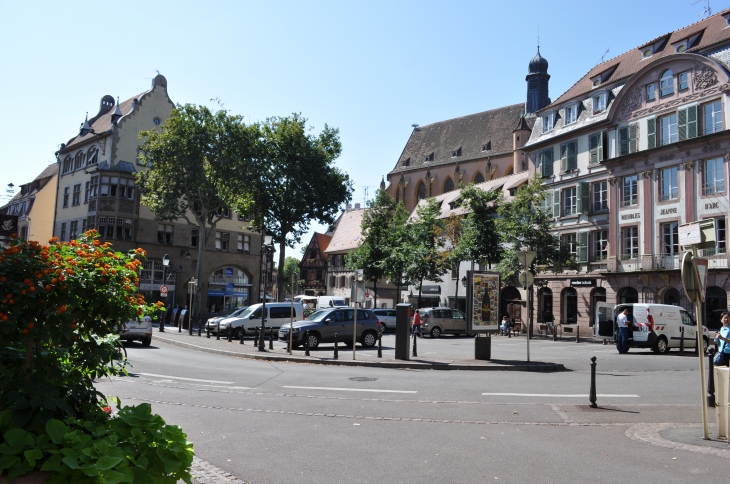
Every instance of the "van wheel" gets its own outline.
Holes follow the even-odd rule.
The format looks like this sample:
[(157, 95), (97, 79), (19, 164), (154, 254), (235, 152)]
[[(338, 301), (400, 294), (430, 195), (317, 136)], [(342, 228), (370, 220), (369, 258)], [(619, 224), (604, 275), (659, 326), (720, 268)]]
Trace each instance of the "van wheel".
[(242, 329), (240, 328), (236, 328), (233, 332), (232, 339), (236, 340), (240, 340), (241, 333)]
[(669, 348), (667, 340), (664, 336), (660, 336), (657, 340), (655, 344), (654, 351), (659, 354), (666, 354), (669, 350)]
[(441, 335), (441, 329), (438, 327), (434, 327), (430, 332), (431, 337), (434, 338), (439, 338)]
[(375, 333), (370, 331), (367, 332), (362, 335), (362, 346), (366, 348), (370, 348), (374, 347), (377, 341), (377, 337)]

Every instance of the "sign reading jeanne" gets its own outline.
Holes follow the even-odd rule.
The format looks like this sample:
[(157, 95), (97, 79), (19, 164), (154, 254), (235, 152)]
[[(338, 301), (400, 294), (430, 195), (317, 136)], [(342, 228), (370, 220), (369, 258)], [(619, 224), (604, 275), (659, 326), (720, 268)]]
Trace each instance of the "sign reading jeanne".
[(500, 277), (499, 273), (467, 271), (467, 296), (467, 315), (470, 332), (497, 332), (499, 328), (499, 309)]

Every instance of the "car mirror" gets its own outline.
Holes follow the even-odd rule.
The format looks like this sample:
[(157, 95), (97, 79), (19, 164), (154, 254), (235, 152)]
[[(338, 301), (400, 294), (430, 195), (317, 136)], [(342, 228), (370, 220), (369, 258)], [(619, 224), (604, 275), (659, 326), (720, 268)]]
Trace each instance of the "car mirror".
[(330, 318), (327, 318), (323, 320), (323, 323), (328, 323), (332, 321)]

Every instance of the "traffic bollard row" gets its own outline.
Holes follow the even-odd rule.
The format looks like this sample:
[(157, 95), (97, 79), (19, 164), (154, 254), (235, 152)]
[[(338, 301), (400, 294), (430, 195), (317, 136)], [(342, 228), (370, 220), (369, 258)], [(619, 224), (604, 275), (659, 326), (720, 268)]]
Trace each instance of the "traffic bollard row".
[(336, 332), (334, 335), (334, 359), (338, 359), (338, 336)]
[(597, 401), (596, 390), (596, 361), (597, 359), (594, 355), (591, 359), (591, 382), (589, 398), (590, 402), (591, 402), (590, 407), (593, 408), (597, 408), (596, 399)]
[(255, 327), (254, 340), (253, 344), (255, 348), (256, 347), (258, 346), (259, 334), (259, 326), (257, 326)]

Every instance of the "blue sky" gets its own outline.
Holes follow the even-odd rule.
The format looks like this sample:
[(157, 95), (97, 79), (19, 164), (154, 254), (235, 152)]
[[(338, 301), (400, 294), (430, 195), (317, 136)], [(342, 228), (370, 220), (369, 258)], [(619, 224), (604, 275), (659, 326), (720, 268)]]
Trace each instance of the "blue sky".
[[(551, 99), (555, 99), (598, 62), (618, 55), (660, 35), (700, 20), (706, 3), (692, 0), (586, 2), (506, 1), (297, 1), (23, 2), (0, 0), (0, 196), (9, 182), (18, 185), (31, 181), (52, 161), (58, 146), (76, 134), (86, 112), (96, 114), (101, 96), (108, 94), (125, 99), (147, 89), (157, 70), (166, 77), (173, 102), (215, 105), (210, 99), (219, 98), (228, 110), (254, 121), (301, 112), (317, 132), (326, 124), (339, 128), (344, 151), (336, 163), (355, 181), (354, 203), (364, 203), (366, 186), (371, 199), (382, 177), (393, 168), (416, 122), (421, 125), (525, 101), (527, 64), (537, 51), (538, 28), (542, 55), (549, 61)], [(711, 1), (713, 14), (729, 6), (725, 3)]]

